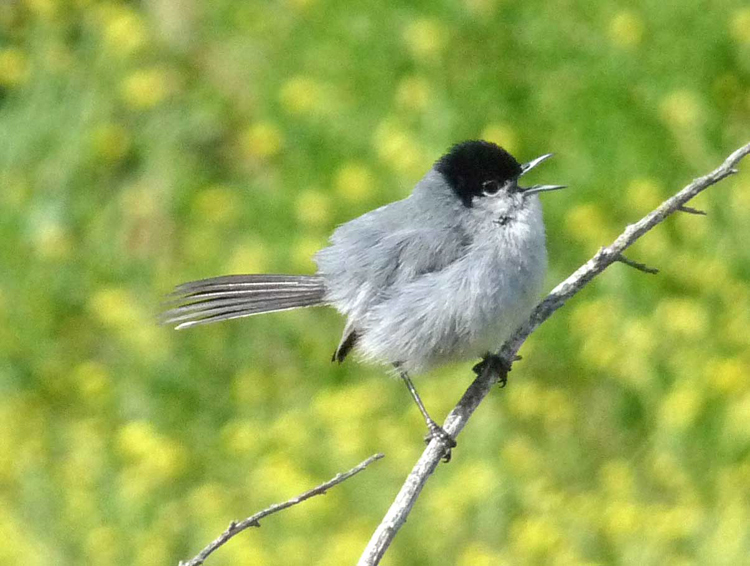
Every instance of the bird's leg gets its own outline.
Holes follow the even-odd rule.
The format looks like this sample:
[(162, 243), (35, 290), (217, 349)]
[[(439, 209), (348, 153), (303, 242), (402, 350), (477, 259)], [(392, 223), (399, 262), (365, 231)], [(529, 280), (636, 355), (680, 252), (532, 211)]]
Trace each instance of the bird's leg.
[(439, 438), (445, 446), (445, 452), (443, 456), (443, 461), (446, 462), (450, 461), (451, 455), (451, 449), (457, 446), (456, 440), (431, 418), (424, 405), (414, 385), (407, 372), (398, 365), (400, 364), (394, 364), (411, 395), (418, 407), (425, 421), (429, 431), (424, 440), (429, 443), (435, 437)]
[[(488, 352), (483, 358), (481, 362), (477, 363), (472, 369), (478, 377), (483, 372), (486, 366), (488, 366), (500, 376), (499, 385), (502, 389), (507, 383), (507, 375), (511, 370), (512, 363), (497, 355)], [(521, 359), (521, 357), (516, 355), (513, 361), (517, 361)]]

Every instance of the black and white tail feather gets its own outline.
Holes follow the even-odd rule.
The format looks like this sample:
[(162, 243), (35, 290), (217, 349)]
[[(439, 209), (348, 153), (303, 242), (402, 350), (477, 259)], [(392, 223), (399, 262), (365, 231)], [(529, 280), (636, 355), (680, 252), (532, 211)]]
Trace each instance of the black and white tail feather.
[(325, 290), (323, 279), (318, 276), (294, 275), (230, 275), (189, 282), (177, 286), (170, 296), (168, 303), (170, 307), (164, 314), (162, 320), (164, 324), (174, 325), (177, 330), (194, 326), (260, 314), (326, 304), (324, 300)]

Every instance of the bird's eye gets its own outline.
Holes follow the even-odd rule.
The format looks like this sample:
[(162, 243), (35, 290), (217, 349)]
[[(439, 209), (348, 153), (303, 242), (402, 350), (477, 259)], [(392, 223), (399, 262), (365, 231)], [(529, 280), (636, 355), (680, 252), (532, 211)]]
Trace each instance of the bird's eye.
[(484, 181), (482, 184), (483, 192), (487, 195), (491, 195), (495, 194), (500, 190), (501, 186), (500, 182), (494, 179), (492, 180)]

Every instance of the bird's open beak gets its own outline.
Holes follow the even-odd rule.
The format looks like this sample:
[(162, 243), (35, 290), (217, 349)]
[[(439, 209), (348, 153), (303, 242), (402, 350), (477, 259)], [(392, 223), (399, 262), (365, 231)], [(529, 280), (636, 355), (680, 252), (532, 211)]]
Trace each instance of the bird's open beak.
[[(538, 193), (557, 190), (566, 188), (568, 186), (562, 185), (535, 185), (528, 188), (522, 189), (524, 196), (527, 196)], [(534, 168), (554, 155), (555, 154), (549, 153), (536, 158), (531, 161), (521, 165), (521, 172), (519, 177), (524, 175)]]
[(521, 165), (521, 172), (519, 176), (522, 176), (540, 164), (553, 156), (555, 154), (549, 153), (536, 158), (531, 161)]

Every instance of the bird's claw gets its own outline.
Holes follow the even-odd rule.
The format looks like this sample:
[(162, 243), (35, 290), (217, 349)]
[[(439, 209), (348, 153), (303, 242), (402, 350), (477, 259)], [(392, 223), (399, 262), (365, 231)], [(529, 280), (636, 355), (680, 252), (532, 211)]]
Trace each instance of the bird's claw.
[[(489, 353), (487, 353), (480, 362), (475, 365), (472, 369), (477, 376), (481, 375), (487, 366), (499, 376), (499, 381), (498, 383), (501, 388), (507, 384), (507, 374), (511, 371), (512, 363), (497, 355)], [(521, 357), (516, 355), (513, 361), (517, 361), (521, 359)]]
[(432, 423), (428, 423), (428, 432), (425, 436), (425, 443), (428, 444), (434, 439), (438, 439), (444, 447), (444, 452), (442, 458), (443, 462), (448, 463), (451, 459), (451, 450), (456, 447), (457, 443), (454, 438), (441, 427), (433, 421)]

